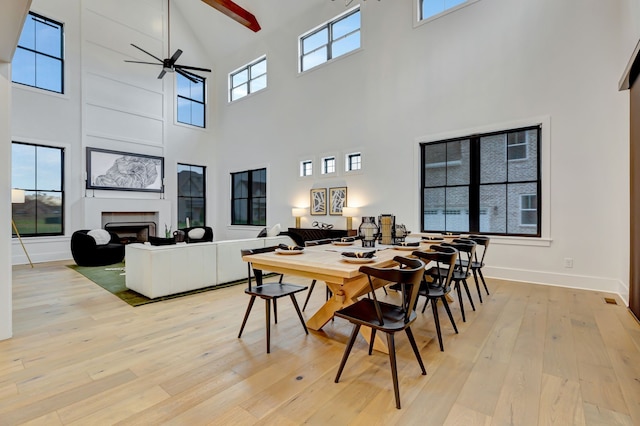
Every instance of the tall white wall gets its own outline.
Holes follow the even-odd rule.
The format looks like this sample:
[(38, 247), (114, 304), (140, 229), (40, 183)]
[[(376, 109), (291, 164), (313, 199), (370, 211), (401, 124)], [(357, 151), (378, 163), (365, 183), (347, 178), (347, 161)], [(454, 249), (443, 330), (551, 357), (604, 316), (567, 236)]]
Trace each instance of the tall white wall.
[[(160, 71), (160, 66), (125, 63), (124, 59), (147, 61), (154, 60), (129, 45), (135, 44), (161, 58), (167, 57), (167, 5), (165, 0), (112, 0), (107, 2), (95, 0), (35, 0), (30, 10), (63, 23), (65, 36), (65, 95), (52, 94), (13, 84), (12, 133), (13, 140), (63, 147), (65, 151), (65, 235), (58, 237), (27, 238), (25, 243), (33, 262), (70, 259), (70, 236), (76, 230), (99, 225), (100, 221), (94, 212), (102, 206), (114, 206), (114, 212), (129, 205), (148, 206), (149, 211), (161, 211), (157, 230), (162, 231), (165, 224), (175, 229), (177, 221), (176, 198), (176, 163), (181, 162), (211, 167), (213, 160), (210, 130), (181, 125), (175, 122), (174, 74), (168, 74), (161, 80), (156, 78)], [(89, 191), (85, 189), (85, 151), (89, 147), (165, 157), (165, 194), (121, 191)], [(179, 13), (171, 9), (171, 51), (180, 48), (185, 52), (178, 62), (206, 67), (210, 66), (195, 35)], [(13, 245), (13, 264), (28, 262), (17, 240)]]
[[(617, 91), (617, 83), (628, 60), (629, 19), (624, 17), (626, 2), (530, 0), (483, 0), (423, 25), (412, 24), (414, 1), (362, 3), (362, 50), (302, 75), (297, 75), (297, 36), (344, 11), (344, 4), (333, 2), (320, 3), (311, 13), (281, 25), (279, 31), (269, 33), (253, 45), (218, 62), (217, 69), (230, 71), (266, 53), (268, 60), (268, 90), (229, 105), (223, 96), (216, 97), (219, 127), (217, 190), (220, 199), (229, 199), (229, 172), (267, 165), (269, 172), (268, 223), (293, 226), (290, 207), (308, 204), (309, 188), (347, 186), (349, 203), (363, 205), (363, 214), (392, 213), (411, 230), (420, 231), (419, 142), (440, 135), (450, 135), (490, 128), (497, 130), (515, 123), (544, 123), (543, 188), (545, 239), (536, 241), (495, 237), (489, 253), (490, 275), (513, 279), (616, 291), (626, 296), (628, 283), (628, 93)], [(363, 152), (363, 173), (351, 176), (298, 178), (298, 162), (304, 158), (318, 159), (326, 153), (337, 154), (342, 169), (342, 155), (353, 150)], [(216, 225), (230, 237), (252, 235), (256, 230), (231, 227), (227, 205), (216, 217)], [(304, 217), (303, 227), (318, 219), (344, 228), (344, 217)], [(227, 89), (226, 75), (219, 71), (217, 83), (221, 94)], [(563, 268), (563, 258), (574, 258), (573, 269)], [(607, 250), (598, 249), (607, 241)]]
[(10, 173), (11, 167), (10, 159), (11, 155), (10, 107), (11, 93), (10, 64), (0, 60), (0, 160), (2, 164), (0, 176), (0, 200), (4, 200), (0, 204), (0, 219), (5, 225), (0, 237), (0, 340), (6, 339), (12, 336), (12, 278), (11, 255), (11, 232), (8, 226), (11, 219), (10, 187), (11, 177)]

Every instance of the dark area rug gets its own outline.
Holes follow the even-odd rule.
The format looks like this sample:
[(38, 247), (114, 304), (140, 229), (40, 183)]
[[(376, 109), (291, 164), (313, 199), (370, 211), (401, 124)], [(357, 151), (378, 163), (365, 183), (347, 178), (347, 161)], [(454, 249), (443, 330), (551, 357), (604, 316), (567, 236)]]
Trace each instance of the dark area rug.
[(133, 307), (142, 305), (204, 292), (240, 284), (246, 283), (246, 279), (236, 281), (219, 285), (211, 286), (186, 292), (150, 299), (145, 296), (127, 288), (125, 284), (125, 264), (123, 262), (105, 266), (91, 267), (72, 265), (66, 265), (70, 268), (73, 269), (101, 287), (115, 295)]

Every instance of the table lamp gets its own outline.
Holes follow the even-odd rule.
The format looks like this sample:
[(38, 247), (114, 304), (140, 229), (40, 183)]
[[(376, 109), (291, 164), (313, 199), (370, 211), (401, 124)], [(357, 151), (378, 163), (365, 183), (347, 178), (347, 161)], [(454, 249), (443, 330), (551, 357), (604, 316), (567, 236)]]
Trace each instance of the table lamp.
[(292, 216), (295, 217), (296, 221), (295, 227), (297, 228), (301, 228), (301, 220), (300, 218), (306, 214), (306, 208), (292, 208)]
[[(11, 189), (11, 200), (12, 204), (21, 204), (25, 202), (25, 191), (18, 189)], [(13, 219), (13, 213), (11, 221), (14, 231), (19, 240), (25, 254), (32, 268), (34, 267), (29, 255), (24, 245), (16, 225)]]
[(349, 207), (345, 206), (342, 210), (342, 216), (347, 218), (346, 219), (346, 227), (347, 231), (352, 230), (352, 218), (356, 216), (358, 216), (358, 209), (354, 207)]

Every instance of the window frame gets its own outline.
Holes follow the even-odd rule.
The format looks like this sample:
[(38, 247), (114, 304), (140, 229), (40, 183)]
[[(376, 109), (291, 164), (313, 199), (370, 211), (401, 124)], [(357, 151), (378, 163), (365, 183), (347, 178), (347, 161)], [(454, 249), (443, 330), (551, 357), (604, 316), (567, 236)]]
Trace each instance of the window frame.
[[(64, 47), (65, 41), (65, 28), (63, 23), (34, 12), (29, 10), (26, 19), (33, 19), (36, 21), (52, 27), (59, 27), (60, 56), (59, 57), (40, 51), (36, 48), (23, 47), (19, 44), (26, 26), (23, 26), (14, 55), (14, 59), (16, 52), (20, 49), (34, 54), (34, 61), (39, 55), (54, 60), (59, 61), (60, 65), (60, 91), (48, 89), (44, 87), (38, 86), (37, 82), (33, 85), (14, 80), (16, 67), (12, 67), (11, 79), (13, 83), (26, 87), (45, 91), (49, 93), (61, 94), (65, 94), (65, 51)], [(34, 66), (34, 81), (37, 77), (37, 60)], [(38, 43), (34, 34), (34, 44)]]
[[(185, 221), (181, 223), (180, 206), (180, 200), (190, 200), (192, 207), (194, 199), (202, 200), (202, 206), (204, 219), (201, 224), (200, 221), (194, 221), (193, 217), (190, 217), (190, 226), (206, 226), (206, 219), (207, 201), (206, 166), (202, 166), (193, 164), (177, 163), (177, 172), (176, 177), (178, 181), (176, 194), (177, 200), (177, 220), (178, 228), (186, 228), (186, 214), (185, 217)], [(201, 197), (197, 196), (185, 196), (180, 194), (179, 175), (181, 171), (179, 170), (181, 166), (184, 167), (189, 167), (189, 169), (198, 168), (202, 170), (202, 176), (203, 184)], [(193, 211), (193, 206), (190, 210)]]
[[(22, 188), (12, 183), (12, 189), (20, 189), (25, 191), (25, 195), (30, 192), (36, 194), (36, 204), (37, 202), (37, 194), (42, 192), (51, 193), (59, 193), (61, 201), (60, 208), (60, 232), (37, 232), (38, 216), (38, 207), (35, 208), (35, 226), (36, 232), (25, 232), (18, 227), (21, 237), (27, 238), (40, 237), (61, 236), (65, 235), (65, 212), (66, 208), (65, 201), (65, 186), (66, 148), (61, 146), (48, 145), (40, 143), (36, 143), (17, 141), (12, 141), (12, 148), (14, 144), (36, 147), (35, 153), (34, 176), (35, 188)], [(55, 149), (59, 151), (60, 155), (60, 190), (44, 189), (39, 189), (37, 179), (38, 170), (37, 149), (39, 148)], [(17, 236), (12, 228), (12, 238)], [(12, 221), (14, 215), (12, 207), (11, 215)], [(13, 168), (13, 154), (12, 156), (12, 170)]]
[[(191, 85), (195, 84), (194, 82), (188, 79), (179, 73), (175, 73), (175, 97), (176, 101), (175, 116), (176, 123), (177, 123), (202, 129), (207, 129), (207, 81), (206, 77), (192, 75), (191, 77), (201, 83), (202, 83), (202, 102), (196, 99), (181, 95), (178, 88), (179, 84), (179, 79), (185, 79), (190, 85), (190, 92), (192, 89)], [(193, 123), (193, 119), (191, 122), (180, 121), (179, 115), (180, 104), (180, 100), (184, 100), (188, 102), (202, 105), (202, 126)], [(192, 112), (189, 117), (192, 117)]]
[[(345, 155), (345, 172), (350, 173), (358, 172), (362, 171), (362, 152), (353, 152)], [(352, 160), (357, 156), (358, 160), (355, 164)], [(357, 168), (351, 167), (357, 163)]]
[[(311, 160), (304, 160), (300, 161), (300, 169), (299, 176), (305, 178), (303, 177), (308, 177), (313, 176), (313, 161)], [(309, 171), (307, 174), (307, 167), (305, 166), (311, 166), (309, 167)]]
[[(337, 160), (335, 155), (329, 155), (321, 158), (321, 175), (325, 176), (338, 174), (337, 173), (338, 168), (337, 165)], [(331, 171), (328, 170), (330, 161), (331, 163), (332, 161), (332, 166), (333, 170)]]
[[(361, 33), (362, 29), (362, 17), (359, 5), (348, 10), (328, 21), (299, 36), (298, 39), (298, 73), (304, 73), (317, 68), (322, 65), (329, 63), (353, 53), (361, 49), (362, 47)], [(333, 36), (333, 28), (342, 21), (347, 19), (357, 13), (360, 21), (358, 28), (347, 33), (335, 39)], [(334, 57), (333, 52), (333, 45), (338, 42), (343, 40), (357, 33), (360, 33), (360, 42), (358, 47)], [(306, 53), (304, 51), (304, 41), (325, 30), (327, 31), (327, 36), (326, 43), (319, 46)], [(325, 60), (317, 64), (305, 69), (304, 64), (305, 57), (326, 47), (327, 52)]]
[[(260, 168), (252, 169), (235, 172), (230, 172), (230, 192), (231, 196), (230, 205), (230, 211), (231, 215), (230, 222), (231, 226), (266, 226), (267, 221), (268, 183), (268, 175), (266, 166)], [(252, 194), (253, 178), (253, 172), (264, 172), (265, 186), (264, 195), (259, 197), (254, 197)], [(247, 197), (240, 197), (235, 194), (234, 176), (238, 175), (248, 173), (248, 182)], [(246, 213), (247, 223), (237, 223), (234, 221), (235, 215), (235, 201), (245, 199), (246, 199), (247, 209)], [(253, 201), (258, 198), (264, 199), (264, 217), (260, 217), (256, 224), (253, 219)]]
[[(265, 54), (251, 62), (235, 70), (228, 74), (228, 102), (231, 103), (247, 97), (250, 95), (257, 93), (268, 88), (268, 66), (267, 57)], [(251, 82), (265, 76), (265, 85), (264, 87), (254, 91), (251, 90)], [(245, 71), (247, 72), (247, 80), (244, 82), (235, 86), (233, 84), (233, 77)], [(234, 89), (246, 84), (247, 88), (246, 94), (240, 97), (234, 98), (233, 93)], [(254, 77), (253, 72), (253, 68), (262, 62), (265, 62), (265, 72)]]
[[(480, 215), (483, 209), (480, 205), (480, 187), (487, 185), (532, 183), (536, 182), (537, 198), (537, 228), (536, 233), (482, 232), (483, 234), (504, 237), (522, 237), (523, 241), (537, 239), (548, 239), (548, 225), (544, 224), (542, 220), (544, 212), (549, 213), (548, 209), (545, 205), (549, 200), (545, 193), (549, 189), (547, 180), (543, 186), (543, 176), (548, 173), (548, 148), (549, 144), (548, 140), (549, 136), (548, 126), (549, 118), (545, 117), (542, 121), (535, 124), (530, 124), (526, 122), (519, 122), (487, 128), (457, 132), (456, 136), (444, 134), (418, 140), (418, 170), (420, 189), (418, 198), (420, 207), (419, 216), (422, 232), (443, 232), (447, 230), (426, 230), (424, 219), (425, 203), (425, 151), (424, 146), (441, 143), (448, 143), (465, 140), (477, 140), (478, 146), (481, 138), (504, 134), (506, 138), (509, 133), (531, 130), (537, 130), (537, 156), (536, 160), (537, 174), (535, 181), (521, 180), (507, 181), (480, 184), (479, 175), (480, 164), (479, 155), (479, 146), (475, 148), (478, 152), (476, 177), (470, 176), (470, 182), (462, 186), (475, 187), (474, 191), (469, 190), (469, 207), (470, 213), (469, 230), (463, 232), (480, 233)], [(449, 186), (445, 185), (436, 186), (444, 188), (460, 186), (460, 185)], [(506, 157), (506, 140), (505, 142), (505, 155), (506, 165), (510, 162)], [(458, 161), (442, 163), (442, 166), (456, 163)], [(429, 207), (429, 211), (438, 210)], [(476, 219), (472, 219), (471, 215), (475, 215)]]

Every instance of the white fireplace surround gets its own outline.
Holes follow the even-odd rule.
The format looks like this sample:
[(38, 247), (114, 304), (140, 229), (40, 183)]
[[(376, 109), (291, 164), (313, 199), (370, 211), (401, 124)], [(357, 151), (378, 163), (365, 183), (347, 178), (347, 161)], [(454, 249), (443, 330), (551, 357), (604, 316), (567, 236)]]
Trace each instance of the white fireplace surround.
[(83, 197), (84, 224), (86, 229), (97, 229), (103, 227), (102, 218), (103, 212), (123, 212), (132, 213), (139, 212), (141, 213), (156, 212), (158, 220), (156, 233), (164, 235), (165, 223), (167, 227), (173, 227), (171, 208), (171, 201), (164, 199), (150, 199), (112, 198)]

